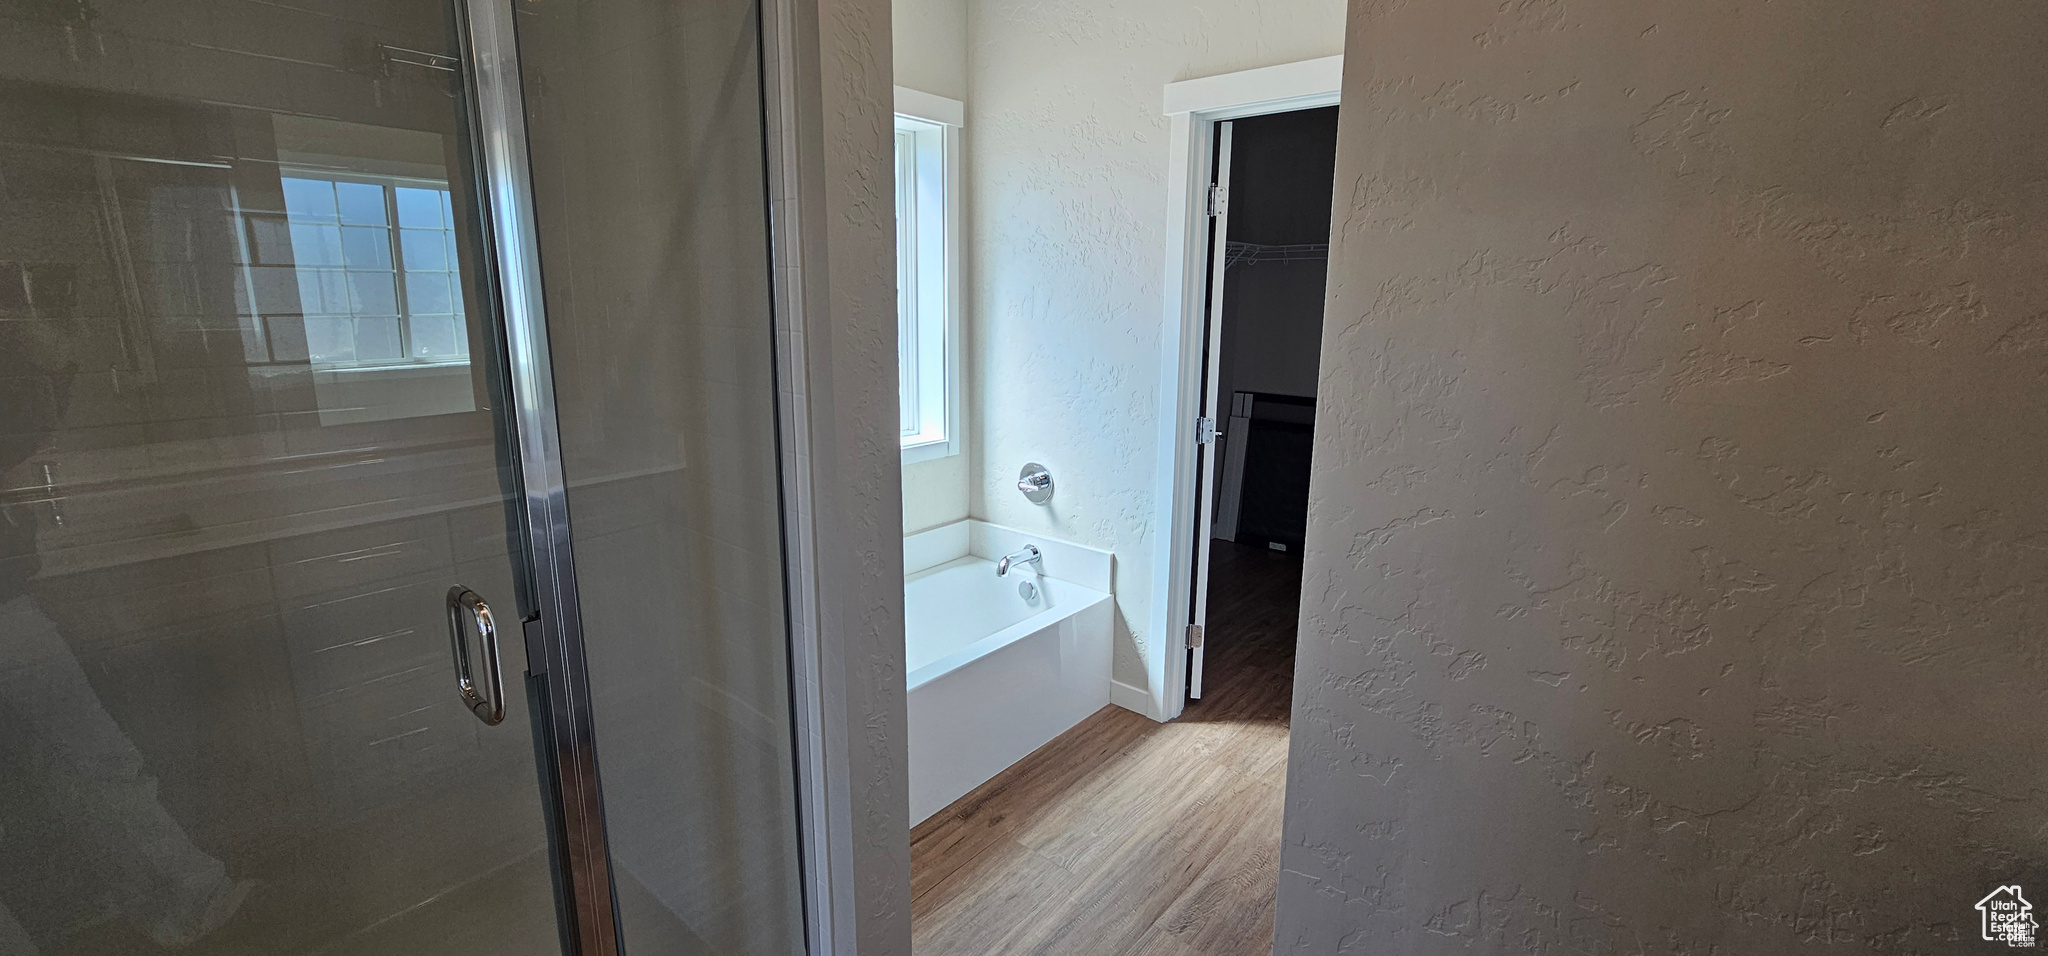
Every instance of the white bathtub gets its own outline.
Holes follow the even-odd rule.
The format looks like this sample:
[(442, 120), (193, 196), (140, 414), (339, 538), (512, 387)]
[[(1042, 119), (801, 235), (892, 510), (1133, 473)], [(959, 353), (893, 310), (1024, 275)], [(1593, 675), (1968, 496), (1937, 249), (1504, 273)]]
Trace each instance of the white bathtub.
[[(970, 520), (906, 537), (906, 639), (911, 822), (921, 822), (1110, 702), (1112, 616), (1109, 553)], [(1003, 579), (996, 576), (994, 559), (1027, 543), (1036, 544), (1042, 551), (1042, 570), (1025, 564)], [(1029, 580), (1040, 589), (1036, 602), (1019, 595), (1018, 583)]]

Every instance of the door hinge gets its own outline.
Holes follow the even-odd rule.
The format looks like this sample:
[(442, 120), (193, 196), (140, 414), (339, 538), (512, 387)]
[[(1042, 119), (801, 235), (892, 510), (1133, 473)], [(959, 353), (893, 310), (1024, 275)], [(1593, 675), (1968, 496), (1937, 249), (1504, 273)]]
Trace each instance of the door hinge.
[(1212, 218), (1221, 215), (1227, 210), (1228, 196), (1228, 186), (1224, 184), (1212, 184), (1209, 188), (1207, 196), (1207, 215)]
[(1185, 637), (1186, 647), (1190, 649), (1199, 649), (1203, 647), (1204, 635), (1204, 626), (1200, 624), (1190, 624), (1187, 628)]
[(1214, 418), (1203, 416), (1197, 418), (1196, 422), (1197, 436), (1196, 434), (1198, 444), (1212, 444), (1217, 438), (1217, 425)]

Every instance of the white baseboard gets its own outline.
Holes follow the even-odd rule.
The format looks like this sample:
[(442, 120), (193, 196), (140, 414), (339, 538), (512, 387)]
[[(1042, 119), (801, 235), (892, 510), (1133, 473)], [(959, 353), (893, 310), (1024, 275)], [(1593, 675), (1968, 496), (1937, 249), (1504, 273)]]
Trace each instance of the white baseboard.
[(1151, 695), (1146, 690), (1112, 679), (1110, 691), (1110, 702), (1119, 707), (1158, 720), (1158, 716), (1153, 712)]

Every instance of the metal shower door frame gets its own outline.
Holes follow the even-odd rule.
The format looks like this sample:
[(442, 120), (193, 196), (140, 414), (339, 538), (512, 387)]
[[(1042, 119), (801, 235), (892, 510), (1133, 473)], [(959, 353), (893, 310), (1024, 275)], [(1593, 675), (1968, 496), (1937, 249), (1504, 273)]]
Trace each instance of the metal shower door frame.
[[(543, 294), (513, 0), (458, 0), (479, 157), (493, 288), (503, 317), (514, 435), (523, 494), (522, 530), (535, 615), (523, 622), (531, 679), (545, 698), (536, 744), (548, 770), (565, 951), (570, 956), (612, 956), (623, 953), (597, 761), (593, 713), (572, 549), (561, 440)], [(776, 338), (776, 409), (792, 708), (800, 854), (804, 886), (806, 952), (818, 956), (851, 947), (851, 889), (839, 860), (845, 856), (845, 830), (829, 824), (833, 800), (828, 778), (816, 587), (816, 549), (807, 461), (809, 423), (804, 318), (810, 310), (803, 263), (818, 258), (810, 246), (822, 233), (802, 227), (806, 143), (798, 132), (807, 78), (800, 43), (808, 11), (790, 0), (758, 0), (767, 211)]]
[(522, 489), (523, 549), (534, 614), (522, 622), (530, 677), (543, 697), (536, 744), (551, 779), (542, 782), (550, 798), (563, 939), (570, 956), (608, 956), (622, 952), (597, 766), (593, 714), (573, 558), (559, 424), (542, 286), (513, 0), (461, 0), (463, 62), (468, 65), (471, 102), (493, 289), (503, 321), (511, 402), (510, 419)]

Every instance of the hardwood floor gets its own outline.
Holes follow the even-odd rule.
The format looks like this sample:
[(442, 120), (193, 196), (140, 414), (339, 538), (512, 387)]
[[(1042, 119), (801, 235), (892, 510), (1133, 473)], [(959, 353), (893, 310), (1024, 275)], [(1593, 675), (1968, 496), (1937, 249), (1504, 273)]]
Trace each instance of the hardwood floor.
[(914, 956), (999, 956), (1003, 954), (1073, 954), (1077, 956), (1228, 956), (1270, 953), (1301, 567), (1298, 557), (1218, 540), (1212, 567), (1205, 694), (1172, 723), (1161, 724), (1113, 706), (1105, 708), (914, 829), (912, 836)]

